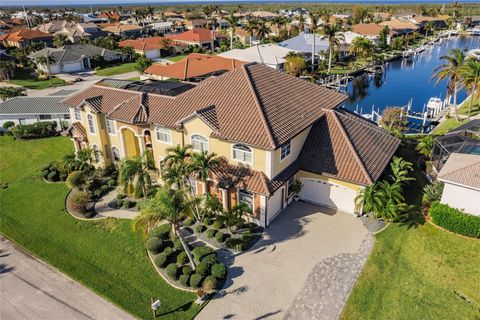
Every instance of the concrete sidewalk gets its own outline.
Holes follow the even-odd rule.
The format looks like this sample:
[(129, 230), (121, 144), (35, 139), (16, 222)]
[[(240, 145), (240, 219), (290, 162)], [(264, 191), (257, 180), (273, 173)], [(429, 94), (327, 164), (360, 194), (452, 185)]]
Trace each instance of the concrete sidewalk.
[(38, 320), (45, 319), (51, 320), (62, 319), (134, 319), (132, 316), (73, 280), (41, 261), (34, 258), (6, 239), (0, 236), (1, 249), (0, 256), (0, 319), (10, 320), (21, 319), (34, 319)]

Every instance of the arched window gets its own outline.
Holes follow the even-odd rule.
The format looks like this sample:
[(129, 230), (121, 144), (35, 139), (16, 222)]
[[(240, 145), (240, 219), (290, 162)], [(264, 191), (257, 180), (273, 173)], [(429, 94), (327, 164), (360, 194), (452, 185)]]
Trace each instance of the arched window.
[(120, 159), (120, 153), (118, 148), (116, 147), (112, 147), (112, 153), (114, 161), (119, 161)]
[(96, 163), (100, 162), (101, 158), (101, 156), (100, 152), (101, 152), (96, 144), (93, 144), (92, 146), (93, 152), (93, 156), (94, 160)]
[(87, 119), (88, 121), (89, 131), (91, 134), (95, 134), (95, 129), (93, 117), (91, 114), (88, 114)]
[(202, 151), (200, 152), (207, 151), (208, 151), (208, 140), (204, 137), (200, 135), (192, 135), (191, 138), (192, 149), (196, 151)]
[(252, 163), (252, 149), (249, 147), (245, 145), (241, 144), (237, 144), (233, 145), (233, 159), (237, 161), (249, 163)]

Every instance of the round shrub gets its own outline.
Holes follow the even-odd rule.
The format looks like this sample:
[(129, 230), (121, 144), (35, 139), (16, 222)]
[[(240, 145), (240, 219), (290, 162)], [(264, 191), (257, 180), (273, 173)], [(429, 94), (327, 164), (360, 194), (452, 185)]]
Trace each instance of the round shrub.
[(154, 262), (157, 267), (162, 268), (164, 267), (167, 260), (167, 256), (163, 253), (161, 253), (154, 258)]
[(100, 197), (102, 194), (101, 190), (96, 190), (93, 192), (93, 196), (96, 198), (100, 198)]
[(147, 240), (145, 245), (147, 250), (151, 251), (152, 252), (157, 253), (161, 250), (163, 243), (163, 242), (160, 238), (154, 237), (152, 237)]
[(166, 269), (167, 273), (168, 276), (174, 280), (176, 280), (177, 276), (178, 268), (176, 264), (174, 263), (172, 263), (168, 265)]
[(66, 180), (67, 185), (70, 189), (79, 188), (83, 187), (86, 183), (86, 178), (85, 174), (81, 171), (72, 171), (68, 176)]
[(192, 253), (196, 261), (201, 262), (205, 256), (209, 255), (210, 254), (215, 253), (215, 251), (213, 248), (206, 246), (200, 246), (202, 247), (197, 247), (193, 249)]
[(189, 285), (190, 275), (188, 275), (182, 274), (181, 276), (180, 274), (179, 280), (180, 284), (186, 287), (190, 286)]
[(206, 233), (207, 238), (211, 238), (215, 237), (215, 235), (217, 231), (218, 230), (212, 229), (208, 229)]
[(227, 271), (227, 270), (226, 266), (222, 263), (216, 263), (212, 265), (211, 270), (211, 275), (218, 279), (222, 280), (225, 279)]
[(171, 228), (170, 224), (162, 224), (162, 225), (152, 228), (152, 229), (149, 233), (149, 237), (154, 237), (152, 236), (158, 237), (164, 240), (165, 240), (169, 239), (171, 230)]
[(189, 266), (184, 266), (182, 269), (182, 274), (187, 275), (191, 275), (193, 273), (193, 269)]
[(246, 250), (247, 246), (247, 242), (245, 240), (236, 238), (230, 238), (225, 241), (227, 248), (233, 249), (238, 251), (242, 251)]
[(51, 166), (52, 166), (51, 162), (50, 164), (48, 164), (42, 167), (41, 170), (42, 171), (48, 170), (49, 171)]
[(116, 180), (112, 179), (109, 179), (107, 183), (109, 187), (113, 187), (117, 185), (117, 184)]
[(208, 254), (204, 255), (201, 259), (201, 262), (205, 262), (206, 264), (211, 265), (217, 262), (217, 260), (216, 253), (215, 252)]
[(66, 173), (61, 173), (60, 175), (60, 179), (61, 181), (65, 181), (68, 176)]
[(209, 226), (213, 223), (213, 219), (209, 218), (210, 217), (205, 217), (204, 219), (203, 217), (202, 223)]
[(253, 234), (249, 231), (246, 232), (242, 234), (242, 239), (246, 241), (250, 241), (253, 237)]
[(129, 200), (125, 200), (124, 202), (123, 200), (123, 207), (127, 209), (132, 208), (135, 206), (135, 202)]
[(177, 257), (177, 264), (179, 265), (183, 265), (188, 262), (188, 257), (186, 253), (186, 252), (183, 251), (179, 253)]
[(218, 219), (213, 223), (212, 227), (217, 230), (223, 228), (224, 226), (224, 225), (223, 221), (222, 221)]
[(164, 253), (167, 257), (171, 255), (173, 251), (174, 250), (170, 247), (166, 247), (163, 251), (163, 255)]
[(203, 284), (203, 289), (207, 292), (211, 292), (216, 290), (218, 286), (218, 282), (216, 278), (212, 276), (207, 276), (204, 281)]
[(203, 276), (205, 276), (209, 274), (209, 268), (208, 264), (202, 261), (202, 262), (199, 263), (196, 268), (195, 273), (199, 274)]
[(117, 208), (121, 208), (123, 205), (123, 200), (119, 199), (117, 199), (116, 201), (115, 199), (115, 204)]
[(83, 216), (88, 219), (89, 219), (95, 216), (96, 214), (97, 213), (93, 210), (87, 210), (84, 214), (83, 212)]
[(201, 285), (203, 278), (203, 276), (199, 274), (195, 273), (190, 276), (190, 286), (194, 288), (199, 288)]
[(15, 124), (13, 121), (7, 121), (3, 124), (3, 128), (6, 129), (8, 129), (16, 125)]
[(100, 188), (101, 192), (104, 194), (109, 192), (110, 191), (110, 187), (107, 185), (102, 185)]
[(50, 172), (47, 176), (47, 179), (50, 181), (57, 181), (59, 180), (59, 176), (58, 171), (54, 171)]
[(183, 247), (181, 242), (179, 238), (180, 237), (176, 237), (173, 239), (173, 243), (174, 249), (178, 250), (176, 251), (183, 250)]
[(117, 193), (116, 199), (119, 199), (120, 200), (125, 198), (127, 196), (124, 194), (119, 193), (118, 195)]
[(87, 192), (78, 192), (74, 194), (71, 198), (71, 204), (74, 210), (78, 211), (78, 212), (82, 213), (86, 212), (86, 208), (89, 200), (89, 196)]
[(197, 225), (195, 228), (195, 231), (198, 233), (203, 233), (206, 229), (206, 227), (204, 225), (200, 224), (201, 225)]
[(195, 223), (195, 219), (191, 217), (188, 218), (183, 221), (183, 225), (186, 226), (190, 226), (194, 224)]
[(225, 238), (225, 234), (219, 231), (215, 234), (215, 238), (217, 242), (222, 243), (224, 242)]
[(47, 175), (48, 176), (50, 172), (49, 169), (45, 169), (47, 170), (43, 170), (42, 173), (43, 178), (47, 179)]

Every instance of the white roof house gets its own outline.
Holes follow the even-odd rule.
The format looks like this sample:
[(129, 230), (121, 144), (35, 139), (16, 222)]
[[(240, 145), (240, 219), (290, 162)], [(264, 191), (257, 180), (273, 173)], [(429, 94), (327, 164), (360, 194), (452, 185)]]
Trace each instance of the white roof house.
[(286, 61), (285, 59), (286, 55), (290, 52), (295, 52), (295, 50), (288, 49), (278, 45), (272, 44), (265, 44), (263, 45), (256, 45), (246, 49), (235, 49), (224, 52), (218, 55), (222, 57), (231, 58), (243, 61), (250, 62), (256, 62), (264, 64), (272, 68), (277, 69), (283, 69), (283, 65)]

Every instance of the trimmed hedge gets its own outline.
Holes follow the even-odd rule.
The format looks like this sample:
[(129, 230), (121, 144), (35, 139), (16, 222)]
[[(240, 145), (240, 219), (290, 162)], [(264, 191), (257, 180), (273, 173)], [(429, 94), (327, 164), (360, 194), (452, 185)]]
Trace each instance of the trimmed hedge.
[(189, 283), (190, 275), (188, 275), (182, 274), (181, 276), (180, 274), (179, 280), (180, 284), (186, 287), (190, 286), (189, 285)]
[(57, 121), (43, 121), (32, 124), (22, 125), (16, 125), (10, 129), (14, 136), (18, 139), (27, 139), (47, 137), (54, 136), (57, 134)]
[(161, 239), (157, 237), (151, 237), (153, 238), (149, 238), (146, 242), (146, 249), (152, 252), (157, 253), (159, 252), (162, 247), (163, 243), (162, 239)]
[(199, 275), (201, 274), (196, 274), (191, 275), (190, 278), (190, 286), (194, 288), (199, 288), (201, 285), (202, 279), (203, 281), (203, 276)]
[(213, 248), (206, 246), (201, 246), (193, 249), (192, 253), (194, 257), (195, 260), (199, 262), (202, 261), (204, 257), (210, 254), (215, 253), (215, 251)]
[(222, 280), (225, 279), (227, 271), (227, 270), (226, 266), (222, 263), (215, 263), (217, 264), (213, 264), (211, 268), (211, 275), (218, 279)]
[(188, 266), (184, 266), (182, 269), (182, 274), (186, 275), (190, 275), (194, 272), (193, 271), (192, 267)]
[(203, 286), (204, 290), (207, 292), (211, 292), (216, 290), (218, 286), (218, 282), (216, 278), (212, 276), (207, 276), (204, 281)]
[(164, 267), (167, 260), (167, 256), (163, 253), (160, 254), (154, 258), (154, 262), (157, 267), (162, 268)]
[(208, 229), (206, 233), (207, 238), (214, 238), (216, 233), (217, 233), (217, 230), (213, 229)]
[(232, 249), (239, 251), (245, 251), (247, 247), (248, 242), (246, 240), (235, 238), (229, 238), (225, 241), (225, 246), (226, 244), (227, 248)]
[(210, 271), (209, 268), (208, 264), (202, 261), (202, 262), (199, 263), (196, 268), (195, 273), (199, 274), (203, 276), (204, 276), (208, 275)]
[(186, 264), (188, 261), (188, 257), (186, 253), (186, 252), (183, 251), (179, 253), (177, 257), (177, 264), (181, 266), (182, 265)]
[(476, 238), (480, 238), (480, 217), (464, 213), (457, 209), (449, 207), (448, 205), (442, 204), (438, 202), (434, 202), (431, 206), (429, 212), (433, 222), (442, 227), (446, 229), (455, 233), (470, 237)]
[(168, 265), (166, 269), (167, 273), (168, 276), (174, 280), (178, 279), (177, 278), (178, 267), (177, 266), (175, 263), (172, 263)]
[(197, 225), (195, 228), (195, 231), (198, 233), (203, 233), (205, 231), (206, 227), (204, 225), (200, 224), (201, 225)]
[(222, 243), (225, 241), (225, 234), (219, 231), (215, 234), (215, 238), (217, 242)]
[(162, 225), (155, 227), (151, 229), (148, 235), (148, 237), (158, 237), (164, 240), (169, 239), (171, 228), (170, 224), (162, 224)]

